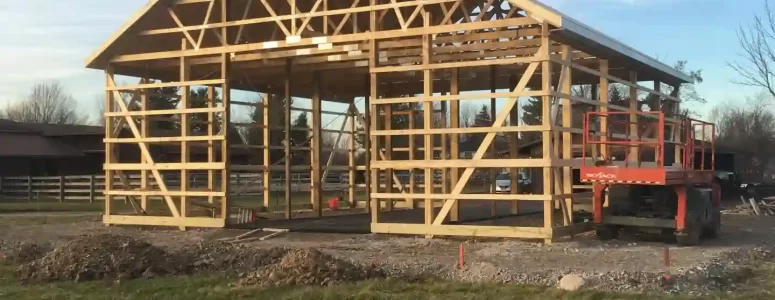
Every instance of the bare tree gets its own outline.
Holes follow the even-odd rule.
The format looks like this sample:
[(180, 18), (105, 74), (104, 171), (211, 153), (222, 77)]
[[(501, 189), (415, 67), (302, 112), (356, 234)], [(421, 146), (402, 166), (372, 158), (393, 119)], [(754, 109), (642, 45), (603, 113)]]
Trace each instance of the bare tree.
[(716, 123), (718, 144), (733, 150), (737, 153), (736, 165), (743, 173), (747, 180), (761, 180), (771, 175), (770, 164), (774, 162), (771, 158), (770, 150), (775, 144), (775, 116), (769, 106), (770, 99), (766, 91), (755, 97), (749, 98), (745, 106), (735, 106), (731, 104), (723, 104), (716, 107), (711, 111), (711, 119)]
[(36, 84), (32, 89), (31, 93), (24, 100), (8, 105), (4, 111), (0, 112), (0, 117), (6, 119), (18, 122), (33, 123), (60, 124), (86, 124), (87, 118), (79, 114), (77, 104), (73, 97), (65, 91), (65, 89), (59, 84), (54, 82), (46, 84)]
[(765, 0), (764, 10), (762, 15), (756, 15), (753, 22), (747, 26), (741, 25), (738, 31), (738, 39), (742, 50), (740, 61), (729, 63), (727, 64), (743, 78), (734, 82), (744, 85), (764, 88), (770, 95), (775, 96), (775, 16), (771, 10), (769, 0)]
[(474, 118), (477, 112), (477, 108), (470, 103), (464, 103), (460, 108), (460, 126), (465, 128), (466, 127), (472, 127), (474, 123)]
[(97, 95), (94, 99), (94, 103), (95, 117), (93, 123), (102, 126), (106, 125), (105, 124), (105, 119), (104, 115), (105, 111), (105, 97), (102, 95)]

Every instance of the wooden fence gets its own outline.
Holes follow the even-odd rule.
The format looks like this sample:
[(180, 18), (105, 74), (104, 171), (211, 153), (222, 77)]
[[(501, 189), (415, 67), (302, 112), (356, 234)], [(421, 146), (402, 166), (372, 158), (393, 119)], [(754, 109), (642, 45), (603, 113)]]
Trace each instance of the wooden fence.
[[(91, 203), (104, 200), (105, 175), (86, 175), (82, 176), (15, 177), (0, 177), (0, 201), (34, 201), (87, 202)], [(250, 173), (232, 173), (230, 184), (231, 188), (230, 195), (240, 197), (261, 196), (264, 192), (262, 174)], [(331, 174), (324, 180), (322, 190), (327, 191), (347, 191), (350, 181), (345, 172), (344, 177), (337, 174)], [(310, 173), (293, 173), (291, 177), (291, 192), (310, 192)], [(204, 174), (192, 174), (189, 183), (192, 188), (207, 187), (207, 173)], [(285, 190), (284, 177), (276, 173), (271, 180), (270, 192), (280, 192)], [(170, 190), (180, 189), (180, 176), (165, 174), (164, 181)], [(141, 175), (127, 174), (131, 189), (141, 189)], [(403, 186), (409, 182), (408, 176), (400, 174), (396, 176)], [(422, 174), (416, 176), (416, 187), (423, 188), (424, 182)], [(154, 189), (158, 188), (155, 180), (149, 178), (148, 182), (149, 188)], [(355, 185), (357, 190), (365, 190), (365, 185), (361, 183)], [(440, 187), (441, 183), (438, 178), (434, 178), (434, 186)], [(114, 180), (115, 186), (120, 186), (120, 180), (117, 175)], [(383, 173), (381, 186), (387, 181)], [(396, 182), (394, 187), (399, 188)], [(221, 185), (217, 181), (216, 186)]]

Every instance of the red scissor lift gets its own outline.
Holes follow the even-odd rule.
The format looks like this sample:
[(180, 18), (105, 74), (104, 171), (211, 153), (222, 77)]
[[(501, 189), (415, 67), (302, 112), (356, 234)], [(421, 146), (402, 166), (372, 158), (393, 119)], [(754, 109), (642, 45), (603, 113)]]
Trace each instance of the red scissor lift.
[[(589, 112), (585, 114), (583, 148), (583, 161), (580, 173), (581, 182), (593, 183), (593, 208), (597, 234), (600, 239), (616, 239), (622, 228), (633, 228), (642, 231), (658, 231), (667, 239), (675, 239), (681, 245), (696, 245), (704, 238), (714, 238), (720, 233), (720, 186), (714, 179), (715, 125), (685, 117), (678, 121), (666, 119), (663, 112)], [(600, 124), (607, 124), (604, 131)]]

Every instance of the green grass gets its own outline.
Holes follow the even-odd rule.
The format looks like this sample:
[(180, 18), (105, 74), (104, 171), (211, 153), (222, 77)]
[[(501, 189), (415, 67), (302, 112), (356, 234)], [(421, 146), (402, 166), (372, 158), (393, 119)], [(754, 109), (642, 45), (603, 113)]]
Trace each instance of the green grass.
[(93, 216), (89, 215), (71, 215), (49, 216), (26, 216), (4, 215), (0, 217), (0, 226), (21, 226), (40, 225), (63, 224), (69, 224), (83, 222), (96, 222), (100, 221), (100, 216), (96, 215)]
[(210, 299), (218, 300), (259, 299), (417, 299), (531, 299), (545, 300), (554, 299), (562, 300), (667, 299), (671, 300), (686, 299), (773, 299), (775, 268), (767, 267), (760, 270), (759, 278), (746, 290), (737, 293), (721, 294), (700, 298), (691, 298), (687, 296), (664, 296), (658, 297), (646, 295), (616, 294), (592, 291), (566, 292), (546, 287), (492, 284), (464, 284), (443, 282), (421, 283), (409, 283), (393, 280), (377, 280), (326, 287), (285, 287), (273, 288), (239, 287), (233, 286), (234, 280), (219, 275), (199, 276), (187, 276), (132, 280), (119, 282), (105, 281), (82, 283), (67, 282), (47, 284), (21, 285), (11, 266), (0, 266), (0, 299), (30, 300), (35, 299)]

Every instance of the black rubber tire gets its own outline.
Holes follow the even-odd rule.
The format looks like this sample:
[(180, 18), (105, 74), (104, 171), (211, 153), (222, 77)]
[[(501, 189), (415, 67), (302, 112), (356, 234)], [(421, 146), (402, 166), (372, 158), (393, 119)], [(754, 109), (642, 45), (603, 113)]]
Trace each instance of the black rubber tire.
[(619, 229), (617, 226), (611, 225), (598, 225), (596, 228), (596, 234), (599, 240), (604, 240), (602, 241), (617, 239), (619, 236)]
[(692, 212), (687, 212), (686, 219), (686, 225), (683, 231), (676, 233), (676, 241), (679, 246), (694, 246), (700, 244), (703, 228), (698, 216)]
[(664, 228), (660, 230), (660, 237), (663, 242), (672, 244), (676, 242), (676, 238), (675, 229), (669, 228)]
[(721, 214), (718, 208), (713, 208), (711, 219), (709, 224), (704, 228), (703, 233), (703, 238), (712, 239), (718, 238), (720, 236), (721, 226)]

